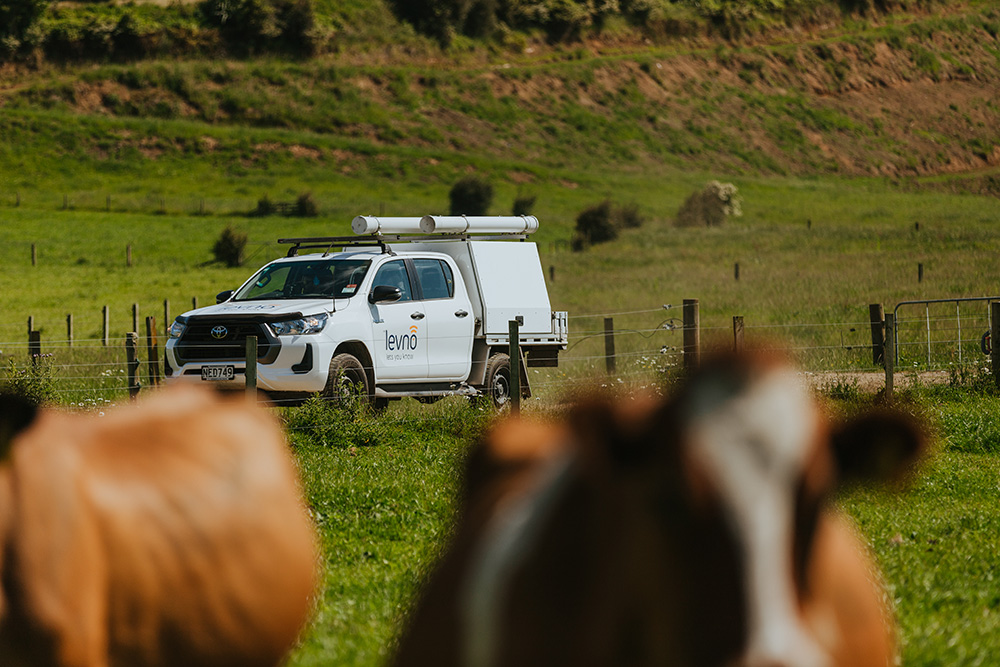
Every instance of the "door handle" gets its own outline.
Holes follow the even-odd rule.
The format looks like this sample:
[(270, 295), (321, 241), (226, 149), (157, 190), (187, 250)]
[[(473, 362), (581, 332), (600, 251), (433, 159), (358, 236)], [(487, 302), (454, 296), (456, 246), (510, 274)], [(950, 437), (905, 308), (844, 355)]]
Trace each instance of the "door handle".
[(461, 318), (468, 316), (468, 312), (464, 310), (459, 310), (455, 312), (455, 316)]
[(425, 316), (424, 312), (417, 312), (411, 313), (411, 319), (418, 320), (422, 320)]

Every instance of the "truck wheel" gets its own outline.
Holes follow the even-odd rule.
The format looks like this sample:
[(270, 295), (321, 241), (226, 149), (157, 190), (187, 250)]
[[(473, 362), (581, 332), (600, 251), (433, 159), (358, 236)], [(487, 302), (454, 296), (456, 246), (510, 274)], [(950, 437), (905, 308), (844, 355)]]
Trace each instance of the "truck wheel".
[(509, 354), (499, 353), (488, 358), (485, 375), (485, 382), (482, 392), (494, 407), (500, 408), (511, 401), (511, 371)]
[(326, 386), (323, 391), (323, 396), (329, 399), (332, 403), (343, 406), (360, 405), (371, 405), (371, 394), (368, 384), (368, 379), (363, 366), (357, 358), (350, 354), (343, 353), (334, 356), (331, 361)]

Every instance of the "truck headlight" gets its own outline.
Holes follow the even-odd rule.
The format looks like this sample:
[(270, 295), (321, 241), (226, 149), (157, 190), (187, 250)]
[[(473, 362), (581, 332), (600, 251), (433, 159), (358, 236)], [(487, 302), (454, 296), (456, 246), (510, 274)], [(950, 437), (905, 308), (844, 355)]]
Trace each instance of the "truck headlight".
[(183, 334), (186, 329), (186, 325), (177, 320), (175, 320), (170, 327), (168, 333), (168, 337), (171, 339), (179, 339)]
[(320, 314), (304, 317), (299, 319), (269, 323), (270, 328), (274, 334), (279, 336), (288, 335), (314, 334), (322, 331), (326, 325), (328, 320), (328, 316), (325, 312)]

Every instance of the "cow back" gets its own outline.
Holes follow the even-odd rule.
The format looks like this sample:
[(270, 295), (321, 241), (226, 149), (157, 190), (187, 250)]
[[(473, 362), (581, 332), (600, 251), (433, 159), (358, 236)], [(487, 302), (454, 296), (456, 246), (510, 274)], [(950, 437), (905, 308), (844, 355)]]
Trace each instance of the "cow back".
[(276, 665), (294, 642), (309, 612), (316, 558), (313, 530), (302, 501), (297, 476), (279, 428), (264, 411), (205, 392), (187, 388), (165, 391), (134, 409), (109, 410), (102, 418), (46, 411), (15, 442), (0, 485), (7, 498), (3, 576), (6, 611), (0, 634), (0, 651), (32, 664), (75, 665)]

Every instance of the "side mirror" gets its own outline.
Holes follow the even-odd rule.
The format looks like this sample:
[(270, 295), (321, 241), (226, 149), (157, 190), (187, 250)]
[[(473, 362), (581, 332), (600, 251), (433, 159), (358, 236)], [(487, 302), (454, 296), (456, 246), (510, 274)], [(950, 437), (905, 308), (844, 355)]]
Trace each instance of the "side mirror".
[(374, 287), (368, 298), (369, 302), (373, 304), (385, 302), (394, 302), (400, 300), (402, 296), (401, 288), (385, 285), (379, 285)]
[(226, 290), (221, 292), (216, 295), (216, 304), (222, 303), (230, 299), (234, 292), (234, 290)]

